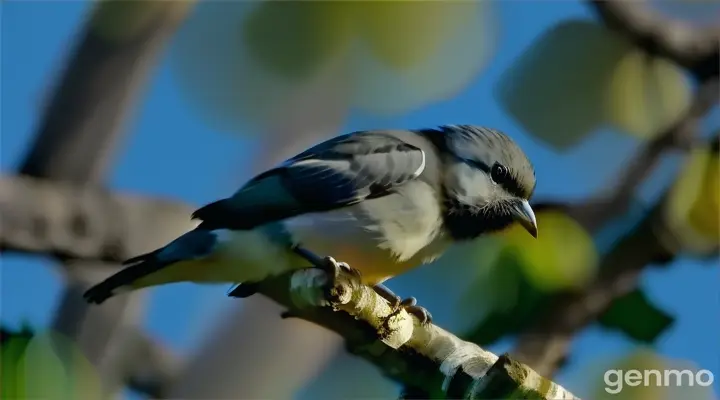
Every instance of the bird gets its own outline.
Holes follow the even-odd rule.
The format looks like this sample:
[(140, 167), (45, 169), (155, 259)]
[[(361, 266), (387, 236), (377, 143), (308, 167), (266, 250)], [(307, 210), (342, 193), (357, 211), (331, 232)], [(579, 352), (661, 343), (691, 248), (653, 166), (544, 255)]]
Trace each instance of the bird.
[(238, 285), (228, 293), (232, 297), (242, 297), (242, 289), (282, 273), (308, 267), (308, 254), (323, 254), (333, 271), (349, 270), (364, 284), (371, 286), (394, 306), (403, 308), (427, 322), (432, 316), (412, 298), (402, 300), (384, 285), (386, 281), (415, 267), (432, 262), (454, 244), (474, 240), (484, 235), (501, 231), (516, 223), (537, 239), (538, 230), (535, 215), (529, 202), (536, 188), (535, 169), (526, 154), (511, 137), (497, 129), (472, 125), (441, 125), (434, 128), (410, 129), (382, 129), (358, 131), (330, 138), (255, 176), (229, 197), (205, 205), (193, 212), (191, 218), (198, 221), (198, 225), (162, 248), (125, 260), (123, 269), (85, 291), (86, 302), (99, 304), (120, 293), (176, 282), (229, 283)]

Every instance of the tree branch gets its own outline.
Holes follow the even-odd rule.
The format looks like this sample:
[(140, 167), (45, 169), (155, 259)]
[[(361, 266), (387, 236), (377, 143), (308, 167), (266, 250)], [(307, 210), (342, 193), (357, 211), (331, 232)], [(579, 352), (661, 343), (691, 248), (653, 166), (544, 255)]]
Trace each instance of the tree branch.
[(720, 47), (720, 27), (716, 26), (701, 27), (691, 26), (686, 23), (665, 18), (647, 5), (647, 1), (607, 0), (591, 0), (587, 2), (607, 25), (649, 52), (672, 60), (692, 73), (698, 81), (703, 81), (718, 75), (718, 63)]
[(57, 257), (93, 261), (120, 262), (132, 256), (152, 250), (165, 244), (197, 224), (188, 218), (193, 208), (188, 205), (169, 200), (126, 195), (118, 196), (98, 187), (78, 187), (71, 184), (19, 176), (0, 175), (0, 249), (11, 249), (16, 252), (39, 253)]
[[(521, 394), (522, 398), (563, 399), (574, 398), (567, 390), (541, 377), (525, 365), (515, 362), (506, 355), (499, 357), (434, 325), (423, 325), (404, 311), (393, 313), (388, 303), (369, 288), (342, 274), (332, 288), (327, 287), (327, 276), (320, 269), (308, 269), (285, 274), (258, 284), (258, 291), (291, 310), (292, 315), (313, 322), (340, 334), (345, 340), (350, 351), (371, 361), (391, 377), (434, 394), (451, 397), (498, 398), (511, 393)], [(142, 242), (168, 240), (166, 228), (156, 232), (154, 227), (183, 220), (189, 207), (163, 200), (111, 195), (97, 188), (80, 188), (64, 184), (21, 177), (0, 176), (0, 245), (5, 250), (39, 253), (70, 254), (90, 261), (99, 259), (116, 261), (145, 250), (154, 244)], [(156, 352), (155, 357), (163, 360), (145, 358), (143, 364), (159, 366), (156, 371), (138, 370), (132, 381), (136, 387), (157, 395), (164, 393), (176, 375), (177, 366), (175, 358), (163, 352)], [(67, 222), (70, 215), (86, 222), (90, 235), (77, 238)], [(130, 339), (149, 357), (153, 346), (132, 330), (122, 335)], [(115, 242), (114, 251), (109, 252), (104, 243)], [(42, 230), (32, 229), (37, 225), (46, 227)], [(35, 201), (31, 199), (49, 199), (45, 201)]]
[(363, 357), (377, 366), (388, 376), (409, 386), (420, 388), (434, 398), (525, 398), (550, 399), (577, 399), (568, 390), (542, 377), (525, 365), (512, 360), (508, 355), (496, 356), (473, 343), (464, 341), (447, 331), (433, 324), (422, 324), (403, 310), (393, 310), (386, 301), (371, 288), (361, 284), (343, 272), (334, 283), (321, 268), (309, 268), (269, 279), (258, 284), (258, 292), (289, 308), (293, 316), (307, 320), (332, 330), (344, 337), (350, 353)]
[(609, 195), (591, 199), (585, 202), (574, 205), (568, 208), (568, 213), (587, 229), (593, 231), (599, 229), (608, 221), (626, 212), (627, 208), (634, 197), (637, 189), (653, 171), (663, 156), (670, 150), (687, 148), (695, 142), (698, 127), (704, 117), (717, 103), (720, 90), (720, 82), (716, 77), (705, 82), (698, 87), (691, 104), (685, 114), (674, 124), (647, 143), (630, 159), (630, 163), (623, 170), (625, 174), (616, 178), (617, 184), (611, 190)]
[[(95, 274), (94, 284), (104, 274), (116, 271), (117, 267), (100, 268), (98, 261), (116, 263), (131, 256), (153, 250), (196, 225), (189, 220), (190, 206), (162, 199), (150, 199), (133, 196), (114, 196), (99, 187), (80, 187), (70, 184), (18, 176), (0, 176), (0, 250), (46, 255), (66, 259), (83, 260), (83, 264), (92, 264), (93, 268), (82, 267), (78, 262), (62, 264), (67, 275), (79, 277)], [(169, 350), (132, 324), (121, 324), (118, 328), (121, 332), (114, 335), (126, 345), (128, 357), (118, 360), (118, 368), (131, 385), (153, 396), (157, 396), (170, 380), (182, 365), (181, 360)], [(116, 326), (118, 321), (109, 322), (113, 315), (98, 312), (94, 319), (99, 326)], [(67, 296), (81, 303), (83, 286), (76, 287), (71, 286)]]

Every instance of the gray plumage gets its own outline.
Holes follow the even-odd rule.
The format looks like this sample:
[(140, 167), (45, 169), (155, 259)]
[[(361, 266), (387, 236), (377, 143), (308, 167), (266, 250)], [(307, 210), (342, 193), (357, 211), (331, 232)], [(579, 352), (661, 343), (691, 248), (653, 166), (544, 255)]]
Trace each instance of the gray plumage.
[[(333, 256), (361, 271), (365, 283), (376, 284), (437, 257), (453, 242), (472, 239), (519, 221), (533, 236), (537, 235), (534, 215), (527, 202), (535, 188), (535, 171), (523, 151), (506, 135), (497, 130), (467, 125), (446, 125), (437, 129), (360, 131), (336, 137), (315, 146), (252, 179), (231, 196), (207, 205), (194, 212), (191, 217), (202, 221), (198, 227), (164, 248), (129, 260), (132, 265), (89, 291), (88, 300), (101, 302), (121, 286), (142, 287), (177, 281), (216, 282), (246, 282), (307, 265), (290, 250), (295, 246), (302, 246), (318, 254)], [(191, 243), (198, 238), (204, 242)]]
[(368, 199), (383, 197), (419, 176), (427, 169), (428, 157), (433, 156), (434, 151), (429, 149), (430, 143), (414, 134), (404, 131), (362, 131), (339, 136), (308, 149), (278, 166), (255, 177), (229, 198), (211, 204), (196, 211), (192, 217), (203, 220), (206, 227), (237, 229), (247, 229), (261, 224), (310, 212), (324, 211), (352, 205)]

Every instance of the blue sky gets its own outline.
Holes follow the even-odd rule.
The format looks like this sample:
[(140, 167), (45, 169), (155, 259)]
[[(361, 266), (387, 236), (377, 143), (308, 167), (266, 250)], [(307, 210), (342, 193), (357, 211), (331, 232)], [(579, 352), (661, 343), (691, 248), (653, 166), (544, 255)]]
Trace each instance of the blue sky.
[[(466, 123), (487, 125), (510, 131), (535, 162), (539, 182), (536, 199), (548, 196), (578, 199), (607, 183), (637, 145), (633, 140), (613, 132), (598, 132), (570, 152), (559, 155), (524, 132), (501, 110), (492, 97), (492, 86), (499, 75), (533, 38), (559, 20), (567, 18), (589, 18), (589, 12), (579, 3), (567, 1), (542, 3), (504, 2), (499, 8), (504, 24), (499, 45), (501, 49), (476, 81), (456, 97), (398, 117), (384, 118), (353, 114), (344, 128), (348, 130), (377, 127), (419, 127), (450, 123)], [(231, 185), (249, 177), (235, 172), (249, 165), (255, 145), (249, 140), (213, 131), (180, 93), (173, 76), (170, 60), (166, 57), (156, 71), (130, 130), (107, 182), (115, 190), (177, 198), (198, 206), (228, 194), (234, 189)], [(87, 9), (85, 2), (2, 2), (2, 61), (0, 166), (4, 174), (13, 171), (29, 146), (48, 88), (57, 74), (56, 66), (66, 57), (66, 47)], [(685, 260), (666, 270), (650, 270), (643, 275), (642, 284), (654, 302), (679, 319), (660, 340), (658, 350), (669, 357), (689, 360), (720, 375), (720, 305), (719, 294), (720, 269), (712, 267), (713, 262), (698, 262)], [(2, 323), (13, 325), (25, 321), (40, 327), (48, 325), (62, 287), (61, 279), (49, 260), (3, 253), (1, 261)], [(154, 289), (145, 324), (150, 331), (177, 349), (189, 349), (200, 334), (198, 321), (211, 311), (221, 310), (225, 301), (225, 287), (202, 287), (189, 284), (179, 284)], [(587, 390), (588, 382), (583, 365), (590, 360), (621, 354), (632, 347), (623, 337), (591, 326), (574, 341), (571, 367), (559, 375), (558, 380), (580, 394)], [(432, 311), (435, 294), (413, 276), (402, 276), (391, 283), (401, 294), (414, 294)], [(674, 166), (672, 160), (666, 162), (643, 189), (642, 199), (651, 199), (662, 188)]]

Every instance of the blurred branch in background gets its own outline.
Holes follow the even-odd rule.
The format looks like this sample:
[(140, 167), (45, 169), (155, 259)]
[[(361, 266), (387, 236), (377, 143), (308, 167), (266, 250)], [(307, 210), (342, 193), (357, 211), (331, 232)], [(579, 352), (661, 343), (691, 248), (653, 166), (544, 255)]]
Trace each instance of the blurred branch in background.
[(650, 8), (647, 1), (639, 1), (631, 2), (620, 0), (590, 0), (589, 4), (609, 27), (616, 30), (634, 42), (649, 53), (672, 60), (682, 66), (699, 81), (704, 81), (718, 75), (718, 54), (720, 47), (720, 27), (716, 26), (700, 27), (695, 27), (683, 22), (664, 18), (656, 11)]
[[(34, 143), (19, 170), (20, 174), (66, 182), (76, 185), (101, 185), (124, 133), (126, 124), (142, 93), (142, 89), (165, 44), (184, 17), (190, 6), (190, 2), (165, 3), (103, 3), (95, 6), (74, 50), (39, 126)], [(124, 347), (124, 336), (118, 334), (125, 326), (138, 326), (144, 295), (134, 295), (111, 301), (105, 306), (92, 309), (82, 301), (81, 294), (87, 286), (117, 266), (89, 264), (69, 258), (65, 260), (64, 270), (68, 281), (56, 314), (54, 329), (77, 341), (88, 358), (100, 368), (105, 387), (110, 394), (120, 390), (127, 374), (128, 362), (142, 355), (128, 353)], [(94, 231), (87, 229), (93, 222), (69, 214), (67, 221), (71, 221), (72, 238), (93, 237)], [(40, 223), (33, 225), (45, 235), (47, 228)], [(152, 237), (145, 244), (158, 243), (159, 237)], [(110, 241), (101, 245), (111, 247), (115, 244)], [(51, 198), (37, 199), (50, 202)]]
[[(88, 265), (97, 267), (103, 263), (118, 263), (134, 254), (147, 250), (148, 244), (170, 239), (190, 228), (192, 224), (187, 217), (192, 210), (191, 206), (164, 199), (114, 195), (98, 186), (79, 186), (65, 182), (57, 182), (20, 176), (1, 176), (0, 181), (0, 248), (4, 251), (13, 251), (49, 255), (64, 259), (82, 260)], [(161, 398), (184, 366), (183, 360), (172, 352), (162, 343), (149, 337), (139, 326), (132, 324), (116, 324), (115, 315), (99, 313), (94, 317), (97, 324), (114, 327), (113, 339), (122, 341), (122, 369), (119, 376), (112, 378), (127, 380), (131, 387), (156, 398)], [(66, 222), (72, 218), (86, 222), (85, 229), (92, 235), (83, 235)], [(38, 231), (37, 226), (45, 227)]]
[[(296, 320), (284, 320), (279, 318), (282, 308), (265, 298), (253, 297), (236, 303), (225, 315), (190, 358), (187, 368), (183, 370), (169, 394), (170, 398), (225, 398), (236, 397), (255, 398), (259, 397), (284, 398), (299, 390), (321, 370), (333, 353), (341, 349), (339, 340), (335, 335), (312, 324)], [(258, 141), (259, 147), (252, 157), (251, 168), (242, 174), (244, 179), (269, 168), (320, 141), (335, 135), (347, 116), (347, 103), (337, 92), (345, 86), (335, 73), (329, 79), (324, 76), (313, 80), (298, 93), (288, 94), (289, 110), (278, 114)], [(237, 371), (236, 379), (228, 379), (223, 372), (228, 370)], [(280, 384), (276, 379), (279, 374), (285, 377)], [(296, 368), (299, 363), (304, 368)]]

